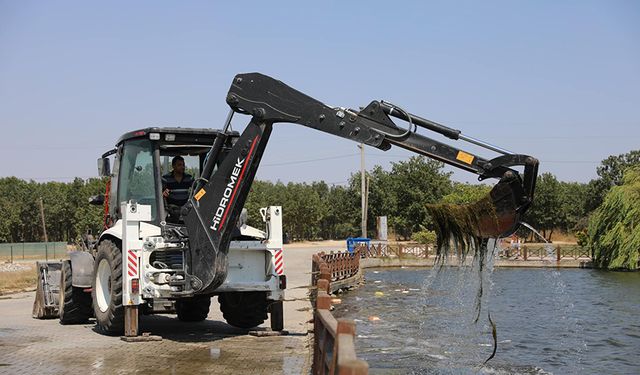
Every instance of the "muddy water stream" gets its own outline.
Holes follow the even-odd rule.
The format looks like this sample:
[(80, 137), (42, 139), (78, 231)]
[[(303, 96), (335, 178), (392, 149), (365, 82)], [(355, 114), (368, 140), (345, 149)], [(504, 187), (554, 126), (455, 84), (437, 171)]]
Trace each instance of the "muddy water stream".
[[(342, 303), (336, 306), (336, 316), (355, 319), (357, 323), (357, 351), (370, 365), (371, 373), (458, 374), (484, 373), (491, 374), (605, 374), (640, 374), (640, 273), (619, 273), (579, 269), (496, 269), (490, 277), (490, 287), (483, 300), (483, 311), (477, 324), (473, 322), (478, 279), (476, 270), (452, 267), (437, 273), (430, 269), (379, 269), (366, 271), (366, 284), (358, 289), (341, 295)], [(495, 358), (482, 367), (483, 362), (491, 353), (493, 346), (487, 310), (497, 326), (498, 349)]]

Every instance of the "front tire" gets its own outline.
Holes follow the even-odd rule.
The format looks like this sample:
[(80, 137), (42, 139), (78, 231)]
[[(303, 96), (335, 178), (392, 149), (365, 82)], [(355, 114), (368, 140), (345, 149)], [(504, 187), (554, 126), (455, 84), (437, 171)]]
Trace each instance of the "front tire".
[(267, 306), (266, 293), (262, 292), (228, 292), (226, 293), (221, 293), (218, 298), (223, 316), (227, 323), (236, 327), (246, 329), (256, 327), (263, 323), (267, 318)]
[(94, 314), (96, 318), (96, 328), (98, 332), (108, 335), (122, 335), (124, 331), (124, 309), (122, 303), (122, 261), (121, 250), (119, 245), (108, 239), (102, 241), (98, 247), (96, 258), (94, 265), (94, 275), (92, 289), (92, 297)]
[(207, 317), (209, 312), (211, 299), (208, 295), (204, 297), (196, 297), (185, 299), (177, 300), (175, 304), (176, 312), (179, 320), (186, 322), (199, 322), (205, 320)]
[(61, 271), (59, 303), (59, 315), (60, 323), (64, 325), (69, 324), (77, 324), (87, 322), (93, 313), (92, 308), (92, 299), (91, 294), (85, 292), (80, 288), (72, 286), (72, 269), (70, 260), (66, 260), (62, 262)]

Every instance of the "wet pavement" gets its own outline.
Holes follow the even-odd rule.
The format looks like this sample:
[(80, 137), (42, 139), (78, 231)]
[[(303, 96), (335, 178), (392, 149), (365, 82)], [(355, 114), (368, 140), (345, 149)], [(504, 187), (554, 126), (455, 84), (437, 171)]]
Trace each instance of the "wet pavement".
[[(62, 326), (58, 320), (38, 320), (31, 318), (31, 309), (35, 292), (23, 293), (0, 297), (0, 374), (57, 374), (76, 373), (115, 374), (201, 374), (304, 374), (309, 373), (311, 364), (310, 351), (313, 336), (307, 332), (310, 328), (311, 309), (307, 296), (310, 274), (311, 254), (328, 248), (308, 247), (303, 248), (287, 247), (284, 253), (288, 287), (285, 305), (285, 328), (290, 335), (279, 336), (256, 337), (226, 324), (219, 310), (217, 298), (213, 297), (210, 312), (207, 321), (196, 323), (185, 323), (170, 315), (140, 316), (140, 331), (162, 336), (162, 341), (128, 343), (117, 337), (104, 336), (95, 332), (93, 324)], [(260, 327), (267, 330), (269, 320)]]

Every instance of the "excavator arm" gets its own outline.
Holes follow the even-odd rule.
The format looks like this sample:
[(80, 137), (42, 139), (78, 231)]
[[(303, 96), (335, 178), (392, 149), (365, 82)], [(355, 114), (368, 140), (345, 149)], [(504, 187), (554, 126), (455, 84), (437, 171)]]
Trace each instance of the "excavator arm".
[[(397, 146), (476, 174), (479, 179), (496, 178), (500, 180), (490, 193), (497, 215), (496, 220), (478, 220), (483, 223), (480, 235), (486, 237), (506, 236), (516, 230), (522, 215), (532, 203), (539, 162), (531, 156), (516, 154), (468, 136), (456, 130), (412, 114), (399, 107), (384, 101), (373, 101), (361, 110), (330, 107), (268, 76), (258, 73), (238, 74), (234, 79), (226, 98), (231, 110), (222, 135), (216, 139), (203, 168), (202, 179), (198, 181), (186, 210), (185, 222), (187, 226), (191, 251), (190, 272), (195, 277), (191, 284), (200, 294), (212, 291), (225, 280), (227, 264), (226, 257), (231, 235), (246, 199), (274, 124), (284, 122), (298, 124), (384, 150)], [(418, 126), (456, 140), (462, 140), (502, 154), (494, 159), (487, 159), (419, 134)], [(241, 136), (233, 144), (226, 132), (234, 112), (249, 115), (251, 119)], [(407, 127), (399, 127), (391, 118), (405, 122)], [(222, 162), (218, 162), (222, 152), (227, 153)], [(523, 167), (522, 175), (512, 167)]]

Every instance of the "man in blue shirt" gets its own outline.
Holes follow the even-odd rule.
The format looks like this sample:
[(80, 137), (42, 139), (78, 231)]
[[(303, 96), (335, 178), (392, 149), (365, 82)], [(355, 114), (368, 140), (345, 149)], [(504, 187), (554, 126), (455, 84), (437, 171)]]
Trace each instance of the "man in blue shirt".
[(187, 202), (190, 195), (190, 189), (193, 183), (193, 177), (185, 172), (185, 165), (184, 158), (180, 156), (175, 156), (172, 160), (172, 171), (162, 177), (163, 195), (166, 198), (167, 204), (173, 205), (182, 206)]

